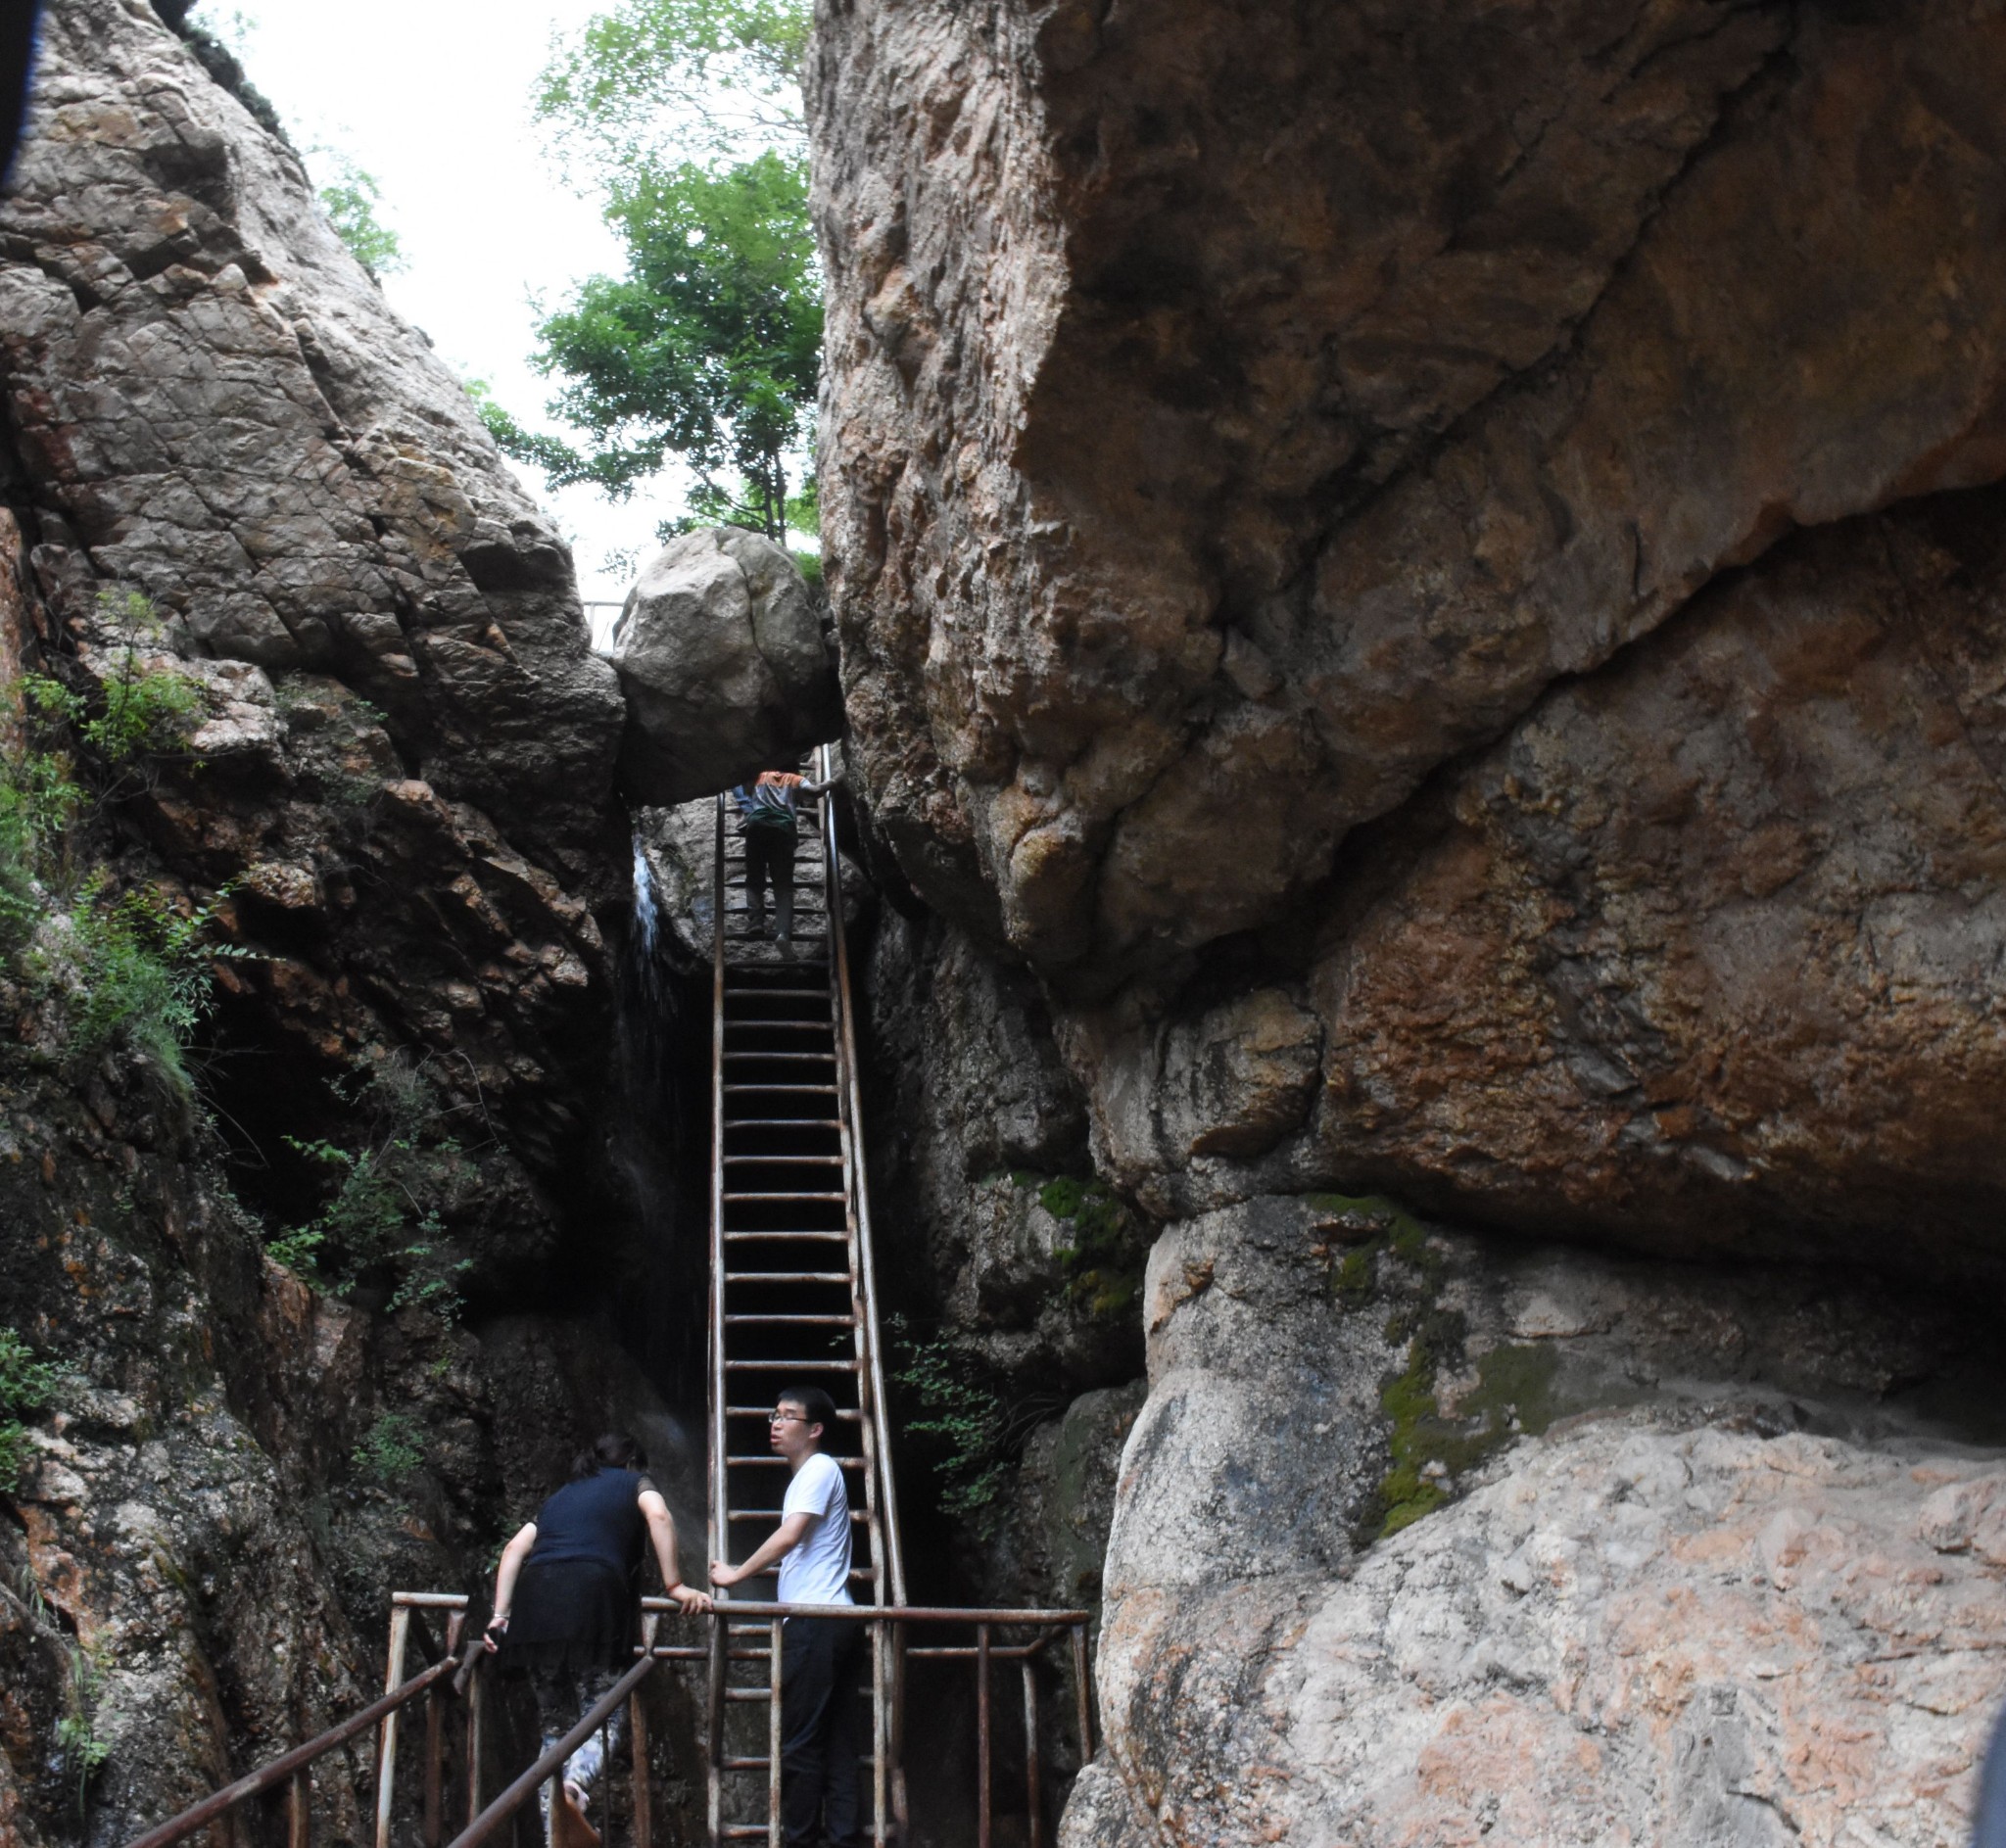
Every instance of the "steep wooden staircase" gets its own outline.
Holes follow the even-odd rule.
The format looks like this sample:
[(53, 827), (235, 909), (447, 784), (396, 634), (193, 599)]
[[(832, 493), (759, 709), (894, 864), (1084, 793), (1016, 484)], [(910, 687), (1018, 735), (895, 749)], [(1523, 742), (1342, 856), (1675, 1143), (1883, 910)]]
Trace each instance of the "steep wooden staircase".
[[(855, 1073), (855, 1036), (842, 919), (841, 868), (830, 804), (804, 794), (796, 846), (794, 943), (781, 946), (748, 928), (744, 852), (735, 802), (719, 797), (715, 844), (710, 1349), (710, 1535), (713, 1557), (740, 1561), (770, 1535), (779, 1518), (788, 1469), (768, 1447), (768, 1415), (788, 1383), (821, 1385), (836, 1404), (838, 1427), (829, 1446), (844, 1468), (853, 1524), (852, 1596), (861, 1604), (904, 1604)], [(779, 1838), (778, 1623), (765, 1618), (732, 1621), (723, 1598), (709, 1703), (709, 1824), (712, 1842)], [(883, 1626), (874, 1626), (869, 1660), (869, 1818), (874, 1842), (891, 1840), (900, 1800), (892, 1664)], [(773, 1598), (771, 1575), (744, 1583), (743, 1598)], [(833, 758), (828, 746), (816, 754), (814, 781), (827, 781)]]

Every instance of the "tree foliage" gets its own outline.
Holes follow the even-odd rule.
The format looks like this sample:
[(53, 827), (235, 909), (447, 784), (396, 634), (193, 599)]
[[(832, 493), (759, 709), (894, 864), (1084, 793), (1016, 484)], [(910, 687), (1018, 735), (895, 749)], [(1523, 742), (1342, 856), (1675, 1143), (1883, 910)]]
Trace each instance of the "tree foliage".
[(566, 161), (604, 194), (606, 217), (627, 250), (625, 274), (587, 279), (569, 306), (542, 320), (536, 365), (562, 383), (549, 411), (590, 440), (583, 449), (527, 430), (492, 401), (482, 412), (503, 450), (542, 468), (552, 488), (588, 481), (618, 499), (675, 455), (698, 476), (691, 516), (747, 525), (780, 542), (789, 527), (790, 474), (799, 485), (816, 389), (823, 314), (808, 211), (808, 180), (798, 89), (809, 17), (801, 0), (624, 0), (551, 62), (537, 106)]
[(543, 75), (535, 109), (560, 153), (600, 181), (646, 166), (743, 162), (771, 148), (797, 164), (805, 159), (806, 139), (800, 92), (811, 12), (803, 0), (623, 0), (610, 11), (592, 19), (574, 43), (554, 57)]
[(338, 237), (373, 278), (396, 273), (406, 265), (398, 234), (383, 223), (377, 214), (382, 193), (375, 177), (343, 156), (334, 155), (334, 179), (318, 189), (318, 198)]

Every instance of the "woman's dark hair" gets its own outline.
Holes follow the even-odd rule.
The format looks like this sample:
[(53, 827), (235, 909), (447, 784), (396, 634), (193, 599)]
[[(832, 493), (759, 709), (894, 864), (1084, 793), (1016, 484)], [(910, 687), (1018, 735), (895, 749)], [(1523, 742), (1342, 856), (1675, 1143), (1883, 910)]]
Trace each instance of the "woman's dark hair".
[(589, 1448), (578, 1453), (573, 1460), (569, 1476), (575, 1481), (590, 1478), (603, 1469), (645, 1470), (646, 1463), (645, 1453), (636, 1439), (625, 1432), (609, 1432), (598, 1437)]

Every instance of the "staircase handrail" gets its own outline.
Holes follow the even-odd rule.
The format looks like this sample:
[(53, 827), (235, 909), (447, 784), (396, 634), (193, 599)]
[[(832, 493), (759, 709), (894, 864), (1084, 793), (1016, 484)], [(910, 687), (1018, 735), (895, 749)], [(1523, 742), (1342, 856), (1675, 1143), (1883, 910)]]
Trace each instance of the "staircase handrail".
[(167, 1848), (215, 1822), (222, 1814), (295, 1777), (320, 1758), (364, 1731), (457, 1671), (462, 1655), (456, 1650), (322, 1733), (219, 1790), (129, 1843), (127, 1848)]
[[(833, 800), (824, 799), (821, 818), (825, 863), (825, 903), (837, 982), (845, 1111), (848, 1117), (853, 1165), (853, 1181), (869, 1361), (873, 1422), (876, 1432), (883, 1530), (891, 1604), (903, 1607), (906, 1595), (879, 1317), (864, 1137), (856, 1077), (857, 1066), (852, 994), (844, 934), (840, 863)], [(819, 746), (818, 781), (829, 782), (835, 771), (833, 745)], [(881, 1577), (878, 1589), (883, 1600), (885, 1581)]]

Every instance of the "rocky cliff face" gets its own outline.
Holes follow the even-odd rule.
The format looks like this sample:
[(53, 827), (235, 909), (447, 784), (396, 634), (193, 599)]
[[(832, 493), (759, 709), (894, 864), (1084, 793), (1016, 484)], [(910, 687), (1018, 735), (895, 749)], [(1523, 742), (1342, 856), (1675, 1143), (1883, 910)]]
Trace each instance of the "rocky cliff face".
[[(2006, 282), (1988, 230), (2006, 200), (2006, 146), (1981, 98), (2006, 65), (2006, 33), (1955, 6), (1124, 7), (892, 1), (822, 7), (810, 90), (832, 313), (822, 452), (829, 570), (857, 762), (878, 825), (914, 888), (985, 954), (1029, 969), (1087, 1107), (1095, 1166), (1164, 1230), (1149, 1271), (1150, 1394), (1122, 1467), (1101, 1671), (1110, 1748), (1068, 1811), (1072, 1841), (1839, 1837), (1854, 1809), (1889, 1841), (1954, 1840), (1998, 1681), (1984, 1637), (1994, 1564), (1942, 1510), (1985, 1505), (2000, 1434), (1921, 1407), (1959, 1398), (1939, 1339), (1853, 1321), (1892, 1272), (1929, 1314), (1999, 1273), (2000, 607)], [(1629, 1305), (1563, 1328), (1510, 1306), (1526, 1239), (1559, 1238), (1552, 1276)], [(1764, 1318), (1852, 1329), (1841, 1342), (1759, 1352)], [(1522, 1398), (1606, 1337), (1618, 1344), (1535, 1418)], [(1398, 1238), (1357, 1201), (1384, 1193), (1435, 1216)], [(1696, 1259), (1614, 1272), (1598, 1246)]]
[[(201, 1038), (199, 1106), (128, 1038), (82, 1056), (62, 930), (7, 970), (0, 1086), (0, 1321), (61, 1374), (30, 1407), (11, 1517), (1, 1525), (0, 1834), (117, 1841), (326, 1722), (380, 1672), (375, 1647), (391, 1587), (479, 1581), (500, 1526), (535, 1504), (559, 1457), (610, 1414), (636, 1420), (660, 1451), (675, 1434), (650, 1387), (613, 1338), (611, 1300), (646, 1301), (637, 1203), (603, 1151), (612, 1112), (613, 955), (627, 905), (628, 829), (609, 800), (624, 710), (611, 669), (589, 654), (567, 552), (502, 463), (458, 385), (333, 238), (297, 162), (138, 0), (77, 0), (47, 12), (28, 140), (0, 208), (0, 670), (50, 675), (85, 712), (153, 676), (185, 702), (174, 746), (98, 789), (73, 834), (80, 868), (172, 909), (208, 906), (229, 957)], [(340, 1176), (378, 1159), (423, 1168), (421, 1251), (361, 1267), (346, 1301), (268, 1260), (264, 1240), (310, 1225)], [(330, 1764), (319, 1814), (336, 1832), (354, 1824), (353, 1768)], [(467, 1298), (466, 1316), (441, 1315), (427, 1280)], [(7, 744), (24, 735), (10, 692)]]

